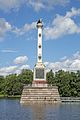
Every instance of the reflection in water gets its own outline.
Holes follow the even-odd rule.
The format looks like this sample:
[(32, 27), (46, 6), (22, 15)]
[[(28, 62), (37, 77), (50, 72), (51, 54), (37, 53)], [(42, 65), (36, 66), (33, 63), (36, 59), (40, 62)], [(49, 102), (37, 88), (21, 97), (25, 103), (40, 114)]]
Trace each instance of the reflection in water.
[(33, 120), (44, 120), (45, 118), (45, 113), (44, 108), (47, 106), (44, 106), (40, 104), (40, 106), (38, 103), (37, 105), (33, 105), (32, 107), (33, 113)]
[(0, 100), (0, 120), (80, 120), (80, 104), (53, 104), (55, 105), (51, 104), (44, 104), (40, 105), (42, 104), (25, 105), (21, 105), (19, 101), (20, 100), (1, 99), (3, 100)]
[(58, 113), (57, 109), (59, 108), (60, 104), (53, 104), (55, 105), (49, 104), (33, 104), (32, 106), (31, 104), (32, 113), (32, 117), (33, 119), (31, 120), (54, 120), (52, 119), (57, 120), (56, 117), (57, 119)]
[[(30, 120), (80, 120), (80, 104), (33, 104), (28, 106), (32, 107), (30, 108), (32, 112), (31, 113), (32, 119)], [(27, 104), (25, 107), (27, 108)], [(26, 120), (28, 120), (27, 118)]]

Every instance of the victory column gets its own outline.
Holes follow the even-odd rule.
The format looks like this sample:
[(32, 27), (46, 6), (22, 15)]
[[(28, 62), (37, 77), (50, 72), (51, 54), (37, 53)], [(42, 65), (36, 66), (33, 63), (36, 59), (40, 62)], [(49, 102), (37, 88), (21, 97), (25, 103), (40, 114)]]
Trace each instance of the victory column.
[(38, 33), (38, 37), (37, 50), (37, 63), (34, 68), (34, 73), (33, 84), (32, 85), (36, 87), (44, 87), (42, 86), (46, 87), (47, 86), (46, 77), (46, 73), (44, 64), (42, 62), (42, 29), (43, 27), (41, 19), (39, 19), (37, 23)]

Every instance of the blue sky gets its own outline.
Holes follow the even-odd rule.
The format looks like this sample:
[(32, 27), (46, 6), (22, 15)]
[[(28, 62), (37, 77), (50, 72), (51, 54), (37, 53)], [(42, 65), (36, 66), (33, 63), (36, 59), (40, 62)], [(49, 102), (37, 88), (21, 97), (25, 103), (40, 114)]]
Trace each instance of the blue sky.
[(69, 0), (0, 0), (0, 75), (5, 75), (13, 73), (20, 73), (21, 70), (26, 68), (33, 69), (34, 66), (37, 61), (37, 32), (36, 23), (40, 17), (42, 19), (44, 27), (43, 28), (43, 62), (46, 66), (47, 71), (48, 70), (52, 69), (54, 72), (60, 70), (60, 69), (72, 71), (80, 70), (80, 0), (73, 0), (75, 1)]

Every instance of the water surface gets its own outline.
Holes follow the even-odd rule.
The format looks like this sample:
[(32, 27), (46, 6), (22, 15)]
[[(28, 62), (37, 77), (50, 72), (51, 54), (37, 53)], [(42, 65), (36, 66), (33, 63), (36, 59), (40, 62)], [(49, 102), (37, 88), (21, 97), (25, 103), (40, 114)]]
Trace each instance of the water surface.
[(45, 105), (26, 105), (24, 106), (20, 104), (19, 100), (4, 99), (0, 99), (0, 120), (80, 120), (80, 104), (59, 104), (51, 105), (53, 104)]

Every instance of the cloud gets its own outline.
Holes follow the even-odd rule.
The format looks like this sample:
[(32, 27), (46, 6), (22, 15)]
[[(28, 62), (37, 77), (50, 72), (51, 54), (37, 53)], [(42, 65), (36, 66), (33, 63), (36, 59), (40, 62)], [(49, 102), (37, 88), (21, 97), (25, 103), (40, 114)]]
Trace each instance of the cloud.
[(30, 66), (26, 64), (27, 65), (22, 65), (20, 68), (20, 70), (26, 69), (30, 69)]
[(21, 6), (21, 5), (25, 3), (25, 0), (0, 0), (0, 9), (5, 11), (14, 10), (18, 10)]
[(80, 59), (80, 52), (78, 50), (73, 56), (76, 60), (77, 58)]
[(44, 64), (46, 67), (49, 63), (50, 62), (44, 62)]
[(78, 15), (80, 15), (80, 9), (72, 8), (70, 9), (72, 10), (66, 13), (66, 17), (72, 17)]
[(80, 26), (76, 24), (74, 20), (71, 18), (78, 15), (80, 15), (80, 9), (72, 8), (71, 11), (67, 12), (65, 16), (62, 16), (57, 14), (55, 18), (51, 24), (51, 27), (47, 27), (44, 29), (44, 33), (45, 37), (47, 40), (52, 39), (56, 39), (62, 36), (71, 34), (80, 33)]
[[(65, 58), (60, 60), (61, 61), (51, 62), (46, 61), (48, 62), (44, 62), (44, 63), (46, 66), (47, 71), (51, 70), (52, 68), (53, 72), (56, 72), (60, 70), (68, 71), (72, 72), (70, 71), (77, 72), (75, 71), (80, 70), (80, 52), (78, 51), (70, 57), (69, 58), (64, 56), (63, 58)], [(22, 65), (11, 66), (5, 67), (0, 68), (0, 75), (4, 75), (5, 76), (11, 74), (16, 74), (14, 73), (19, 74), (20, 74), (23, 68), (24, 69), (30, 69), (30, 66), (27, 64), (24, 64)], [(21, 59), (16, 59), (19, 60), (15, 62), (17, 62)], [(19, 58), (18, 56), (17, 58)], [(26, 58), (25, 56), (24, 58)], [(25, 61), (24, 59), (23, 61)], [(21, 63), (20, 61), (19, 63)]]
[(12, 28), (10, 24), (3, 18), (0, 18), (0, 38), (1, 38), (7, 33), (5, 32), (9, 32)]
[(30, 0), (29, 3), (29, 5), (33, 7), (35, 11), (39, 11), (40, 9), (44, 9), (45, 7), (45, 6), (42, 1), (36, 1)]
[[(7, 36), (7, 33), (10, 35), (9, 33), (13, 33), (18, 36), (25, 35), (23, 34), (27, 33), (32, 30), (36, 28), (36, 22), (32, 22), (31, 24), (27, 24), (27, 22), (23, 27), (19, 28), (15, 27), (17, 26), (13, 26), (3, 18), (0, 18), (0, 41), (3, 41), (5, 37), (6, 34)], [(6, 52), (12, 52), (14, 51), (8, 50), (3, 51), (5, 50), (2, 51), (4, 52), (8, 51)]]
[(19, 51), (9, 49), (5, 49), (0, 51), (3, 53), (15, 53)]
[(16, 69), (15, 73), (18, 74), (20, 74), (23, 69), (30, 69), (30, 66), (26, 64), (25, 65), (19, 66), (18, 69)]
[(18, 35), (22, 35), (36, 28), (36, 22), (32, 22), (31, 24), (27, 24), (27, 23), (21, 28), (14, 27), (12, 32), (13, 32)]
[(65, 56), (60, 59), (62, 60), (66, 60), (67, 58), (67, 56)]
[[(45, 28), (44, 29), (44, 35), (46, 40), (52, 39), (56, 39), (65, 35), (68, 35), (78, 33), (76, 34), (80, 33), (80, 26), (77, 24), (76, 23), (74, 19), (73, 21), (73, 17), (79, 15), (80, 15), (80, 9), (72, 8), (71, 11), (68, 11), (65, 16), (62, 16), (57, 14), (55, 18), (52, 22), (50, 26)], [(5, 34), (10, 32), (13, 33), (18, 36), (24, 35), (26, 33), (30, 32), (30, 31), (35, 29), (36, 27), (36, 23), (38, 22), (33, 22), (29, 24), (27, 23), (23, 26), (20, 28), (16, 27), (18, 26), (13, 26), (3, 18), (0, 18), (0, 41), (3, 40), (3, 39), (5, 35)]]
[(53, 9), (54, 7), (54, 6), (58, 5), (61, 6), (59, 5), (63, 6), (68, 3), (69, 3), (69, 0), (45, 0), (47, 1), (43, 0), (34, 0), (36, 1), (32, 0), (28, 0), (30, 1), (26, 4), (28, 4), (33, 7), (34, 10), (37, 11), (38, 11), (42, 9)]
[(16, 69), (19, 67), (15, 66), (8, 66), (10, 67), (6, 67), (0, 68), (0, 75), (1, 75), (5, 76), (10, 74), (14, 74)]
[(11, 74), (20, 74), (23, 69), (30, 69), (30, 66), (26, 64), (25, 65), (19, 66), (12, 66), (4, 67), (0, 68), (0, 75), (5, 76)]
[(49, 0), (51, 1), (47, 0), (46, 1), (44, 0), (0, 0), (0, 9), (6, 11), (15, 10), (19, 10), (23, 5), (30, 6), (36, 11), (38, 11), (42, 9), (47, 9), (52, 8), (57, 5), (64, 5), (70, 2), (68, 1), (70, 0)]
[[(23, 69), (30, 69), (30, 66), (28, 64), (24, 64), (28, 59), (28, 57), (26, 56), (21, 56), (17, 57), (14, 61), (15, 64), (18, 64), (13, 66), (1, 67), (0, 70), (0, 75), (7, 76), (5, 75), (14, 74), (20, 74)], [(6, 52), (7, 52), (7, 51), (6, 50)]]
[(24, 64), (28, 59), (28, 57), (26, 56), (21, 56), (17, 57), (14, 61), (15, 64)]
[(80, 52), (79, 51), (77, 52), (73, 55), (72, 56), (72, 57), (61, 60), (62, 61), (53, 62), (49, 63), (51, 62), (47, 62), (46, 68), (49, 70), (51, 69), (55, 72), (60, 71), (58, 70), (70, 71), (77, 72), (75, 71), (80, 70)]

